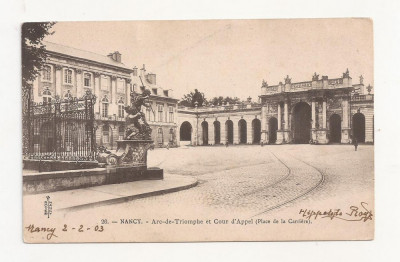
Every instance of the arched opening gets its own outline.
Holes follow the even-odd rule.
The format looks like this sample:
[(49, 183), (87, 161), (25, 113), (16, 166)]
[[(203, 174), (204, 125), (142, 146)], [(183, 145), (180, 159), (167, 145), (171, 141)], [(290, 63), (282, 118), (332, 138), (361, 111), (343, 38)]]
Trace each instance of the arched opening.
[(220, 136), (221, 138), (220, 131), (220, 122), (218, 121), (214, 121), (214, 136), (215, 144), (220, 144), (221, 142)]
[(67, 123), (65, 126), (64, 148), (64, 150), (67, 152), (73, 152), (75, 147), (77, 147), (77, 139), (78, 135), (76, 133), (77, 129), (75, 125), (72, 123)]
[(40, 152), (53, 152), (55, 148), (55, 144), (54, 133), (50, 123), (45, 123), (41, 126), (40, 133), (40, 137), (39, 135), (40, 143)]
[(355, 114), (354, 114), (352, 119), (353, 125), (353, 137), (356, 138), (359, 143), (361, 143), (365, 142), (365, 116), (361, 113), (357, 113)]
[(233, 122), (231, 120), (227, 120), (225, 124), (226, 130), (226, 137), (227, 141), (225, 141), (229, 144), (233, 144)]
[(310, 139), (311, 119), (311, 108), (307, 103), (303, 102), (300, 102), (295, 105), (293, 113), (294, 113), (293, 124), (294, 143), (302, 144), (307, 143), (309, 143)]
[(110, 129), (109, 125), (105, 124), (103, 127), (102, 132), (102, 143), (105, 144), (109, 144), (110, 142)]
[(170, 128), (169, 133), (169, 143), (170, 145), (174, 145), (175, 135), (174, 129), (172, 128)]
[(340, 143), (341, 141), (341, 117), (337, 114), (333, 114), (330, 118), (329, 122), (330, 136), (330, 142), (333, 143)]
[(125, 135), (125, 126), (122, 124), (121, 124), (118, 129), (118, 138), (119, 140), (123, 140)]
[(203, 145), (208, 145), (208, 122), (204, 121), (203, 121), (201, 125), (202, 127), (202, 135)]
[(258, 119), (254, 119), (252, 122), (253, 140), (253, 144), (259, 144), (261, 140), (261, 121)]
[(244, 119), (240, 119), (238, 123), (239, 137), (239, 143), (242, 144), (246, 144), (247, 142), (247, 130), (246, 121)]
[(192, 133), (192, 125), (188, 122), (186, 121), (182, 123), (180, 129), (180, 141), (191, 141)]
[(157, 135), (157, 141), (159, 146), (162, 146), (164, 142), (163, 135), (163, 130), (162, 128), (158, 128)]
[(272, 116), (269, 120), (269, 143), (271, 144), (275, 143), (277, 139), (277, 135), (278, 123), (277, 118), (273, 117)]

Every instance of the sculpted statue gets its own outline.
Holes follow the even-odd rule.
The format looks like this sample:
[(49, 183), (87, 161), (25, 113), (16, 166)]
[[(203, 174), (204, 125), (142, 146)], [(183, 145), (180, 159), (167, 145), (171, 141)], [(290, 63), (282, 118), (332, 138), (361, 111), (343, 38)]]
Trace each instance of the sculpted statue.
[(125, 111), (127, 114), (126, 119), (125, 140), (142, 139), (151, 139), (151, 130), (152, 130), (146, 120), (145, 115), (141, 110), (142, 106), (144, 106), (147, 108), (152, 108), (148, 100), (150, 96), (150, 91), (145, 88), (141, 94), (135, 92), (131, 92), (130, 99), (131, 105), (125, 107)]

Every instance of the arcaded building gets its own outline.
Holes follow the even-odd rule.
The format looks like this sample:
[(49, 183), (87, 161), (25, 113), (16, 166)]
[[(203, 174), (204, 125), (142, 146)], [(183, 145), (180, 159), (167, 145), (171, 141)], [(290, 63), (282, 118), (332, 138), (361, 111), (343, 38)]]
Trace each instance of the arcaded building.
[(177, 133), (180, 145), (187, 145), (244, 144), (260, 144), (309, 143), (317, 144), (338, 143), (349, 143), (356, 137), (359, 143), (374, 143), (374, 137), (374, 96), (370, 85), (364, 87), (363, 76), (359, 76), (359, 84), (353, 84), (348, 69), (341, 77), (337, 78), (320, 77), (315, 73), (310, 81), (292, 82), (288, 75), (279, 85), (270, 86), (264, 81), (262, 82), (260, 99), (260, 103), (253, 103), (249, 100), (241, 104), (200, 107), (196, 108), (186, 108), (182, 107), (178, 109), (179, 116), (178, 123), (179, 129)]
[(374, 143), (373, 127), (374, 109), (373, 103), (374, 97), (371, 86), (365, 87), (361, 75), (359, 83), (353, 85), (348, 69), (341, 77), (337, 78), (320, 77), (315, 73), (310, 81), (292, 83), (291, 79), (287, 76), (284, 83), (280, 82), (278, 85), (270, 86), (264, 81), (261, 88), (262, 118), (262, 140), (268, 143), (315, 143), (319, 144), (336, 143), (348, 143), (356, 137), (359, 143)]

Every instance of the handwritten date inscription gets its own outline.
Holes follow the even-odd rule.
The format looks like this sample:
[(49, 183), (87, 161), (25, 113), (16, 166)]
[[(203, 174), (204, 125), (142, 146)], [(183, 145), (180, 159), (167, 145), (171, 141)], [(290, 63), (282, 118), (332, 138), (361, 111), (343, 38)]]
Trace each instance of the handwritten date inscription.
[[(25, 227), (28, 233), (35, 234), (46, 234), (46, 240), (50, 240), (54, 237), (59, 237), (55, 233), (57, 229), (58, 228), (52, 227), (46, 227), (36, 226), (33, 224), (28, 225), (30, 226)], [(69, 227), (69, 226), (65, 224), (61, 231), (64, 232), (70, 232), (72, 231), (81, 233), (91, 231), (99, 232), (103, 232), (104, 231), (104, 227), (103, 226), (99, 226), (97, 225), (93, 227), (84, 227), (84, 225), (80, 225), (77, 227)]]

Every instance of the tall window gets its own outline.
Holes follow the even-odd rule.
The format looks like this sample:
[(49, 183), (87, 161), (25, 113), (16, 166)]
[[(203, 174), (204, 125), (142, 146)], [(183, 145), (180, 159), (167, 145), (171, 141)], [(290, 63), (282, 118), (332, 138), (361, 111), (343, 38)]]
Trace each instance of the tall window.
[(124, 135), (125, 129), (124, 125), (120, 125), (122, 126), (119, 126), (119, 140), (123, 140), (124, 139)]
[(146, 108), (146, 119), (147, 121), (151, 121), (151, 113), (152, 113), (150, 108)]
[(51, 92), (47, 89), (43, 91), (43, 102), (44, 104), (49, 103), (50, 103), (52, 99), (51, 96)]
[(163, 105), (159, 105), (157, 106), (158, 110), (158, 120), (159, 122), (163, 122)]
[(47, 65), (46, 64), (43, 68), (42, 73), (42, 81), (52, 82), (50, 81), (52, 81), (51, 66)]
[(103, 143), (108, 143), (110, 142), (109, 133), (109, 127), (108, 125), (104, 125), (103, 128)]
[(163, 143), (163, 132), (162, 128), (158, 128), (157, 140), (159, 145), (162, 145)]
[(104, 75), (101, 79), (101, 89), (104, 90), (109, 90), (109, 77), (105, 76)]
[(87, 87), (91, 87), (91, 74), (87, 73), (85, 73), (84, 76), (84, 86)]
[(125, 83), (124, 79), (118, 79), (117, 82), (117, 92), (120, 93), (125, 93), (124, 83), (125, 85)]
[(67, 84), (72, 84), (72, 75), (73, 73), (71, 69), (65, 69), (64, 74), (64, 83)]
[(173, 123), (174, 121), (174, 110), (173, 106), (169, 106), (169, 119), (168, 119), (170, 123)]
[(119, 118), (123, 118), (124, 116), (125, 109), (124, 108), (124, 103), (122, 99), (122, 97), (118, 102), (118, 116)]
[(104, 97), (102, 100), (102, 117), (108, 117), (108, 110), (109, 102), (107, 98), (108, 97)]

